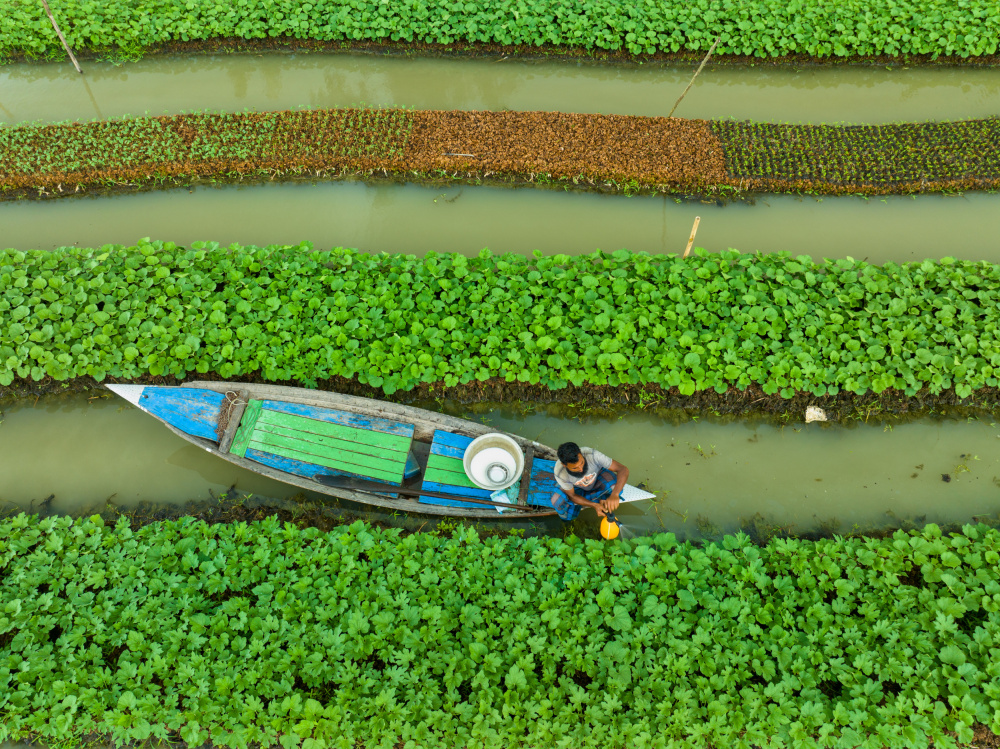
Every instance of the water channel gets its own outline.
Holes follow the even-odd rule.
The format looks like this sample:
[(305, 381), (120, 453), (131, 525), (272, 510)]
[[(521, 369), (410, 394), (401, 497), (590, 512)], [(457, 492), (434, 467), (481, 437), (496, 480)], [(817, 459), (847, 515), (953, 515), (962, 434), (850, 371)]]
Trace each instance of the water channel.
[[(1000, 261), (1000, 196), (988, 195), (824, 199), (768, 196), (753, 205), (679, 204), (672, 199), (561, 193), (547, 190), (303, 183), (246, 187), (207, 187), (95, 199), (0, 203), (0, 247), (49, 249), (65, 245), (131, 244), (145, 235), (186, 244), (199, 240), (264, 244), (312, 240), (318, 247), (341, 246), (419, 254), (432, 250), (474, 253), (487, 246), (495, 251), (580, 253), (623, 247), (650, 252), (682, 252), (695, 215), (702, 216), (697, 244), (710, 250), (785, 251), (817, 257), (866, 257), (873, 262), (918, 260), (947, 256)], [(90, 61), (82, 78), (63, 62), (0, 67), (0, 115), (6, 122), (71, 119), (201, 109), (267, 109), (371, 103), (436, 108), (540, 109), (664, 115), (689, 80), (691, 69), (654, 66), (611, 67), (561, 62), (487, 61), (316, 54), (267, 56), (153, 57), (120, 66)], [(677, 112), (685, 116), (772, 119), (782, 121), (890, 121), (974, 117), (1000, 113), (1000, 69), (804, 68), (798, 70), (719, 67), (706, 69)]]
[[(152, 57), (118, 66), (88, 60), (82, 77), (66, 62), (8, 65), (0, 68), (0, 122), (52, 121), (205, 110), (232, 111), (344, 106), (361, 103), (435, 109), (541, 110), (666, 116), (692, 77), (694, 66), (610, 66), (571, 62), (410, 58), (324, 54), (278, 54), (205, 57)], [(1000, 114), (1000, 69), (840, 67), (807, 66), (802, 68), (720, 67), (707, 66), (676, 112), (677, 116), (696, 118), (734, 118), (766, 121), (875, 123), (974, 118)]]
[(659, 197), (627, 197), (534, 189), (346, 183), (287, 183), (252, 186), (201, 187), (110, 197), (0, 203), (0, 248), (49, 250), (61, 246), (97, 247), (107, 243), (132, 244), (139, 238), (169, 239), (185, 246), (199, 240), (247, 244), (286, 244), (309, 240), (320, 249), (335, 246), (422, 255), (430, 250), (474, 255), (486, 246), (497, 252), (578, 254), (623, 248), (654, 253), (682, 253), (696, 215), (701, 217), (696, 245), (714, 251), (735, 248), (744, 251), (788, 251), (817, 258), (850, 256), (875, 262), (919, 260), (949, 256), (1000, 263), (1000, 196), (982, 193), (953, 196), (818, 199), (770, 195), (755, 203), (718, 206)]
[[(470, 418), (552, 445), (568, 440), (597, 447), (629, 466), (633, 483), (644, 482), (659, 499), (627, 506), (619, 513), (623, 522), (636, 533), (651, 533), (666, 529), (688, 537), (735, 529), (758, 513), (768, 525), (789, 527), (796, 532), (882, 527), (904, 519), (919, 522), (968, 522), (975, 516), (997, 518), (1000, 508), (1000, 424), (986, 420), (927, 419), (905, 424), (778, 424), (762, 420), (716, 421), (709, 419), (683, 420), (641, 412), (627, 412), (617, 418), (570, 416), (565, 407), (539, 407), (523, 414), (510, 407), (483, 404), (464, 409), (452, 403), (421, 403), (425, 407)], [(240, 492), (287, 499), (299, 490), (240, 469), (173, 435), (156, 420), (114, 396), (93, 393), (42, 397), (4, 405), (0, 434), (0, 500), (26, 510), (52, 494), (51, 511), (72, 513), (101, 506), (110, 497), (114, 503), (130, 507), (143, 500), (181, 504), (236, 485)]]
[[(107, 198), (0, 203), (0, 247), (51, 249), (63, 245), (131, 244), (144, 235), (189, 244), (197, 240), (261, 244), (312, 241), (319, 248), (337, 245), (419, 254), (435, 251), (584, 253), (597, 248), (681, 252), (695, 215), (702, 217), (697, 244), (713, 251), (730, 248), (898, 262), (951, 256), (1000, 262), (1000, 196), (976, 193), (958, 197), (814, 200), (782, 196), (725, 206), (660, 198), (573, 194), (544, 190), (345, 183), (297, 183), (184, 189)], [(731, 530), (755, 514), (798, 531), (890, 524), (896, 518), (955, 523), (1000, 512), (1000, 426), (986, 421), (925, 420), (898, 426), (695, 421), (679, 423), (652, 414), (626, 413), (620, 419), (578, 418), (540, 407), (528, 415), (489, 406), (474, 411), (490, 424), (554, 445), (567, 439), (599, 447), (632, 467), (634, 482), (645, 481), (661, 500), (623, 510), (622, 519), (638, 533), (667, 529), (695, 537), (701, 529)], [(547, 109), (665, 115), (689, 78), (691, 69), (415, 59), (319, 55), (153, 58), (120, 67), (89, 62), (83, 79), (64, 63), (0, 67), (0, 116), (5, 122), (72, 119), (199, 109), (265, 109), (369, 103), (435, 108)], [(54, 511), (71, 512), (112, 500), (129, 506), (144, 500), (179, 503), (236, 485), (242, 492), (286, 498), (296, 490), (238, 469), (176, 438), (156, 421), (124, 403), (91, 395), (47, 397), (0, 406), (0, 499), (24, 509), (52, 494)], [(876, 122), (974, 117), (1000, 113), (1000, 70), (771, 69), (709, 68), (676, 113), (683, 116), (812, 121)], [(422, 404), (463, 415), (454, 405)]]

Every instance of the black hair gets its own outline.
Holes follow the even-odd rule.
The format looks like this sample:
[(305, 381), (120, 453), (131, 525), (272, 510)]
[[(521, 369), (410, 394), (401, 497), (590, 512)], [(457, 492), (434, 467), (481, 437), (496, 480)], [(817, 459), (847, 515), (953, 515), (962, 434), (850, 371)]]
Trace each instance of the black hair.
[(558, 460), (564, 465), (568, 465), (576, 461), (581, 453), (579, 446), (573, 442), (566, 442), (559, 445), (557, 449)]

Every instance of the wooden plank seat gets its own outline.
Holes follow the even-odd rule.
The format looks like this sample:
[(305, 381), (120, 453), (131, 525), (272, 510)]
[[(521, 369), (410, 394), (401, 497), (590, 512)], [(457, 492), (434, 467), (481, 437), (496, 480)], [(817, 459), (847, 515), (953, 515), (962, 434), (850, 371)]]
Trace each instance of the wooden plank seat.
[(246, 409), (229, 452), (290, 473), (310, 478), (317, 473), (361, 477), (394, 485), (401, 485), (414, 431), (414, 425), (377, 418), (363, 416), (333, 409), (269, 400), (251, 400)]
[(455, 500), (436, 497), (419, 496), (418, 501), (423, 503), (473, 509), (483, 509), (482, 505), (459, 501), (461, 497), (490, 501), (491, 491), (476, 487), (467, 476), (464, 469), (462, 457), (472, 438), (440, 430), (435, 430), (421, 487), (426, 490), (456, 496)]

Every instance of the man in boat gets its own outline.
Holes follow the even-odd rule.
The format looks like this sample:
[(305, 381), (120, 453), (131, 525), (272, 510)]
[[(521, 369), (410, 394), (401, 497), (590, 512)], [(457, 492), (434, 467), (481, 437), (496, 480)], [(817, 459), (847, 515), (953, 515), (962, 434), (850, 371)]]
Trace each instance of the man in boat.
[(627, 481), (629, 471), (627, 467), (599, 451), (589, 447), (581, 447), (572, 442), (565, 442), (557, 448), (558, 459), (553, 472), (558, 489), (553, 495), (552, 504), (563, 521), (573, 521), (584, 507), (593, 507), (600, 518), (616, 510), (620, 502), (620, 493)]

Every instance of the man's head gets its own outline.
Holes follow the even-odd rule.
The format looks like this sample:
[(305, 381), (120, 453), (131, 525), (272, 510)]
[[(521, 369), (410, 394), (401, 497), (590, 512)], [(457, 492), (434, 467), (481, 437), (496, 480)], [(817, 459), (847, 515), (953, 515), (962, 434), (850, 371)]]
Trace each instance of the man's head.
[(566, 442), (559, 445), (557, 449), (557, 454), (559, 461), (571, 471), (580, 471), (584, 469), (585, 462), (579, 447), (575, 442)]

